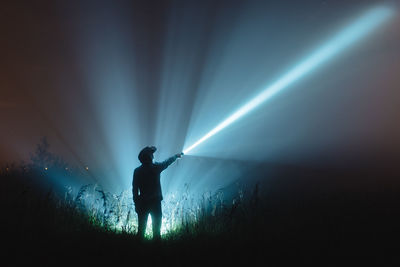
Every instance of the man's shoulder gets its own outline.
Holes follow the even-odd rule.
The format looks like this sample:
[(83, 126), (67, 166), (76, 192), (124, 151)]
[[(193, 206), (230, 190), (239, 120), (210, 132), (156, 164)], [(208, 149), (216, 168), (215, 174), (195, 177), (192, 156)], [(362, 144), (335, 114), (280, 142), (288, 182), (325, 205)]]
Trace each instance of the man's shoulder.
[(142, 169), (142, 165), (140, 166), (139, 166), (134, 169), (134, 173), (135, 173), (141, 170)]
[(134, 173), (141, 172), (147, 172), (148, 170), (157, 169), (160, 165), (162, 163), (153, 163), (151, 164), (141, 165), (134, 169)]

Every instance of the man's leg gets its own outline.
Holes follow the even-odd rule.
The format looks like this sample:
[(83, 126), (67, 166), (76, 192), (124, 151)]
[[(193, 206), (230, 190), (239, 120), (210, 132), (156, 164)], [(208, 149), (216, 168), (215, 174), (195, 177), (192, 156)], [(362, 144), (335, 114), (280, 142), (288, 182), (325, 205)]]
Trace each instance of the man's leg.
[(148, 214), (149, 214), (148, 210), (143, 210), (140, 212), (138, 212), (138, 231), (137, 235), (141, 238), (143, 239), (145, 234), (146, 227), (148, 218)]
[(162, 214), (161, 205), (161, 201), (156, 201), (158, 202), (153, 203), (151, 212), (152, 220), (153, 238), (155, 240), (159, 240), (161, 239), (160, 230), (161, 232)]

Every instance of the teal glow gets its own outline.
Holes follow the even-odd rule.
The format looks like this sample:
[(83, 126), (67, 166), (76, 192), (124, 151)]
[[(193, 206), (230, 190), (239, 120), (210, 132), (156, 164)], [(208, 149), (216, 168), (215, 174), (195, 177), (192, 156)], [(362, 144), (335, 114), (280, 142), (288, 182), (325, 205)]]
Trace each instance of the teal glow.
[(364, 37), (390, 18), (394, 12), (389, 8), (385, 7), (376, 7), (364, 14), (353, 23), (337, 34), (324, 45), (305, 59), (303, 60), (279, 79), (241, 107), (205, 135), (191, 145), (186, 147), (183, 151), (186, 155), (190, 152), (199, 145), (231, 124), (247, 114), (283, 90), (302, 77), (309, 73), (317, 67), (360, 39)]

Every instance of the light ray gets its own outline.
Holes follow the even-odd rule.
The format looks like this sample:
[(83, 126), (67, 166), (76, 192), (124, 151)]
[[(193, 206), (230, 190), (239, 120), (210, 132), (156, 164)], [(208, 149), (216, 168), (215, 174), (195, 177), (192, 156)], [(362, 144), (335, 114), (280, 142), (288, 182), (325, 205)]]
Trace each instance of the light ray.
[(309, 73), (320, 65), (333, 57), (344, 49), (362, 38), (389, 19), (394, 12), (389, 7), (375, 7), (364, 14), (353, 23), (337, 34), (324, 45), (305, 59), (285, 74), (279, 79), (237, 110), (223, 121), (193, 144), (187, 147), (182, 151), (186, 154), (189, 154), (193, 149), (231, 124), (244, 116), (299, 79)]

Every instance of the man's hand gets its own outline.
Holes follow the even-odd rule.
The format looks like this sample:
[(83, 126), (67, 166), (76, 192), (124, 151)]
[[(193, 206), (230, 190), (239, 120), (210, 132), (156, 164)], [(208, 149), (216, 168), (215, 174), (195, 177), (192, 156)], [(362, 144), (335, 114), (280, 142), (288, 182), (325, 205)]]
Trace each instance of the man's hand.
[(177, 158), (181, 158), (184, 154), (182, 151), (181, 153), (179, 153), (175, 155)]

